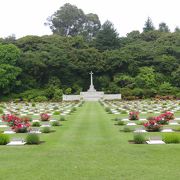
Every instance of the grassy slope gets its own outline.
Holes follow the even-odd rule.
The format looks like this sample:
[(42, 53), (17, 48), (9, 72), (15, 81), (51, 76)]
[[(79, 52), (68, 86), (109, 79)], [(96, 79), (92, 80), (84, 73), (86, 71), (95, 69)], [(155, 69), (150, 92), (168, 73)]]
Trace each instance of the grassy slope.
[(114, 122), (110, 120), (113, 115), (108, 115), (98, 103), (92, 102), (88, 102), (80, 109), (68, 118), (68, 121), (64, 122), (62, 127), (58, 127), (56, 132), (44, 135), (40, 139), (47, 141), (39, 146), (10, 147), (2, 146), (0, 148), (0, 179), (2, 180), (6, 179), (10, 180), (12, 179), (25, 180), (32, 179), (36, 180), (40, 179), (45, 180), (65, 180), (79, 180), (84, 179), (112, 180), (121, 179), (126, 180), (136, 179), (140, 180), (157, 179), (179, 179), (180, 175), (179, 167), (180, 165), (180, 145), (137, 145), (129, 144), (128, 140), (132, 139), (132, 133), (126, 133), (120, 132), (118, 126), (114, 126)]

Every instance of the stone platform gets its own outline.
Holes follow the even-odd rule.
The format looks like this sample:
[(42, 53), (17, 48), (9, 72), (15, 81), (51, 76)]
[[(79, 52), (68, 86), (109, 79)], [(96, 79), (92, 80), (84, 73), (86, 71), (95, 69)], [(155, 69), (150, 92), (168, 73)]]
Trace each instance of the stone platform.
[(102, 91), (96, 91), (95, 87), (94, 89), (93, 80), (93, 76), (92, 78), (93, 73), (92, 72), (90, 73), (91, 77), (91, 83), (89, 88), (88, 91), (84, 92), (80, 92), (80, 95), (63, 95), (63, 101), (73, 101), (77, 100), (92, 101), (107, 100), (110, 100), (121, 99), (121, 94), (104, 94), (104, 92)]

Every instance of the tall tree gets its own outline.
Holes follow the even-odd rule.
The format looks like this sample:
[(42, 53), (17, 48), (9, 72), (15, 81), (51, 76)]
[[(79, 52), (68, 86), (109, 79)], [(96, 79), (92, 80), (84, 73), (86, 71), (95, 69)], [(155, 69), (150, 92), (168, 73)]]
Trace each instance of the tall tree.
[(143, 30), (145, 32), (151, 31), (155, 30), (155, 28), (150, 17), (148, 17), (147, 21), (145, 23)]
[(166, 23), (163, 22), (159, 24), (159, 29), (158, 30), (162, 32), (170, 32), (170, 30)]
[(101, 30), (98, 32), (96, 37), (95, 44), (96, 48), (102, 51), (106, 50), (110, 50), (117, 49), (119, 46), (119, 39), (118, 34), (115, 28), (114, 29), (114, 25), (111, 22), (107, 20), (102, 26)]
[(56, 11), (53, 15), (47, 18), (47, 23), (46, 21), (45, 25), (48, 25), (54, 34), (58, 34), (64, 36), (70, 36), (83, 35), (88, 39), (90, 39), (95, 36), (95, 35), (100, 28), (101, 26), (100, 20), (96, 14), (88, 14), (86, 15), (83, 11), (83, 10), (77, 8), (77, 6), (66, 3), (64, 6), (60, 7), (60, 9)]
[(174, 31), (176, 32), (180, 32), (180, 29), (177, 25)]

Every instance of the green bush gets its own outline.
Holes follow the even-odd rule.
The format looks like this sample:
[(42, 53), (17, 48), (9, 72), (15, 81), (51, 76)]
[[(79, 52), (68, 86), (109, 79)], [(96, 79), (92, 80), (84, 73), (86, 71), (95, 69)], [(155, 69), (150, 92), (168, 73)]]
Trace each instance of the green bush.
[(0, 134), (0, 145), (5, 145), (9, 143), (10, 141), (10, 139), (8, 135), (6, 134)]
[(113, 119), (115, 120), (113, 121), (118, 121), (123, 120), (121, 118), (117, 117)]
[(15, 131), (18, 133), (26, 133), (28, 131), (27, 127), (22, 127), (24, 128), (20, 128)]
[(111, 111), (109, 107), (106, 107), (105, 110), (106, 112), (110, 113)]
[(126, 126), (124, 126), (123, 131), (126, 132), (132, 132), (132, 129), (130, 127)]
[(65, 121), (66, 120), (64, 116), (61, 116), (60, 119), (60, 121)]
[(0, 114), (3, 114), (4, 113), (2, 109), (0, 109)]
[(34, 98), (34, 101), (37, 102), (41, 102), (48, 101), (48, 98), (45, 96), (38, 96)]
[(145, 141), (145, 135), (142, 133), (134, 133), (134, 142), (137, 144), (143, 144)]
[(138, 125), (142, 125), (146, 123), (148, 121), (139, 121), (135, 123)]
[(55, 115), (60, 115), (60, 112), (58, 111), (56, 111), (52, 114)]
[(41, 131), (43, 132), (41, 133), (50, 133), (51, 131), (50, 127), (43, 127)]
[(121, 120), (118, 120), (116, 124), (117, 125), (125, 125), (125, 122)]
[(40, 127), (40, 122), (33, 122), (32, 125), (34, 127)]
[(58, 121), (53, 121), (52, 124), (52, 126), (60, 126), (60, 122)]
[(71, 110), (71, 112), (75, 112), (77, 110), (74, 106)]
[(163, 135), (163, 141), (166, 143), (180, 143), (180, 134), (176, 133), (167, 133)]
[(173, 130), (178, 131), (180, 131), (180, 127), (178, 126), (176, 127), (174, 127)]
[(127, 113), (124, 109), (123, 111), (122, 109), (121, 114), (127, 114)]
[(40, 143), (40, 139), (38, 134), (29, 133), (26, 138), (26, 143), (29, 144), (39, 144)]

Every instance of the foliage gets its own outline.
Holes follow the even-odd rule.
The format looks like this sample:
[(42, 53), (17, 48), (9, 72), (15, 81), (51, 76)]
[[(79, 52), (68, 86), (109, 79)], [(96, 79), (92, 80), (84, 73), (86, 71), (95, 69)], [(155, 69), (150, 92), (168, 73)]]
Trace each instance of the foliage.
[(7, 114), (9, 115), (3, 115), (2, 117), (3, 121), (8, 123), (8, 124), (12, 129), (13, 130), (16, 132), (23, 133), (27, 132), (29, 127), (30, 127), (30, 122), (29, 124), (30, 119), (28, 118), (19, 118), (19, 117), (12, 114)]
[(106, 50), (110, 50), (115, 49), (119, 47), (119, 41), (118, 34), (114, 28), (113, 24), (109, 21), (106, 21), (102, 26), (101, 30), (98, 32), (95, 40), (95, 47), (100, 50), (102, 51)]
[(5, 145), (9, 143), (10, 141), (10, 137), (6, 134), (0, 134), (0, 145)]
[(145, 25), (143, 29), (144, 32), (153, 31), (155, 29), (151, 19), (149, 16), (147, 20), (145, 23)]
[(26, 137), (26, 143), (29, 144), (39, 144), (40, 143), (40, 139), (38, 134), (28, 133), (28, 135)]
[(92, 13), (86, 14), (82, 10), (75, 6), (70, 4), (65, 4), (50, 17), (48, 18), (47, 23), (53, 32), (53, 35), (37, 36), (30, 35), (17, 39), (14, 36), (1, 39), (0, 50), (0, 99), (18, 99), (28, 101), (46, 101), (50, 100), (57, 101), (62, 101), (62, 94), (77, 94), (89, 88), (89, 76), (88, 72), (93, 71), (95, 75), (94, 78), (94, 84), (97, 90), (103, 91), (106, 93), (121, 93), (123, 98), (129, 99), (144, 98), (150, 98), (159, 95), (163, 96), (172, 95), (179, 97), (180, 79), (180, 35), (178, 26), (175, 32), (169, 32), (167, 24), (164, 22), (159, 24), (159, 29), (155, 30), (152, 21), (149, 17), (146, 22), (142, 33), (138, 31), (129, 32), (126, 37), (120, 37), (111, 21), (106, 21), (102, 26), (97, 15)]
[(129, 120), (139, 120), (139, 112), (138, 112), (133, 111), (129, 113)]
[(51, 131), (50, 127), (43, 127), (41, 131), (43, 132), (41, 133), (50, 133)]
[(166, 141), (164, 142), (169, 144), (170, 143), (180, 143), (180, 135), (177, 133), (167, 133), (163, 135), (163, 141)]
[(52, 126), (60, 126), (60, 122), (58, 121), (53, 121), (52, 124)]
[(64, 116), (61, 116), (59, 120), (61, 121), (65, 121), (66, 120)]
[(134, 133), (134, 140), (135, 144), (143, 144), (145, 141), (145, 135), (142, 133)]
[(125, 122), (121, 120), (117, 120), (116, 125), (124, 125), (125, 123)]
[(40, 122), (33, 122), (32, 125), (34, 127), (40, 127)]
[(132, 132), (133, 131), (131, 127), (127, 126), (124, 126), (123, 131), (126, 132)]
[(94, 37), (101, 26), (101, 24), (97, 15), (91, 13), (86, 15), (81, 9), (79, 9), (75, 6), (68, 3), (67, 3), (58, 10), (51, 16), (47, 19), (47, 23), (45, 24), (49, 25), (53, 33), (65, 36), (70, 36), (83, 35), (86, 39), (90, 40)]
[(41, 113), (40, 115), (41, 121), (49, 121), (50, 119), (50, 115), (49, 115), (45, 113)]

